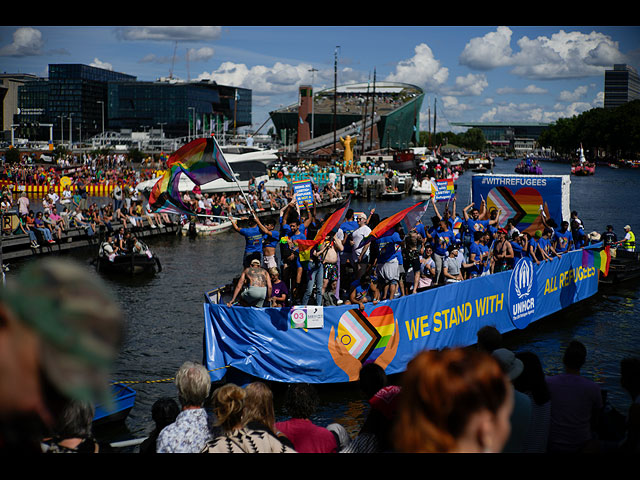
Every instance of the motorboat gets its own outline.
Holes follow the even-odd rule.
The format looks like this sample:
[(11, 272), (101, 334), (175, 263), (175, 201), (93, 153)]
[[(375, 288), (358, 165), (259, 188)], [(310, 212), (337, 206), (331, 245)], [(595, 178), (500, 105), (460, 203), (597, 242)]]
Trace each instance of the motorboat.
[(153, 253), (149, 247), (139, 240), (137, 242), (141, 245), (142, 250), (136, 253), (114, 254), (109, 255), (104, 252), (101, 245), (94, 263), (98, 272), (109, 274), (129, 275), (152, 274), (162, 271), (162, 267), (159, 258)]
[(95, 412), (93, 420), (94, 427), (125, 420), (134, 405), (137, 393), (135, 390), (121, 383), (115, 383), (110, 386), (113, 399), (112, 404), (108, 405), (99, 403), (95, 405)]

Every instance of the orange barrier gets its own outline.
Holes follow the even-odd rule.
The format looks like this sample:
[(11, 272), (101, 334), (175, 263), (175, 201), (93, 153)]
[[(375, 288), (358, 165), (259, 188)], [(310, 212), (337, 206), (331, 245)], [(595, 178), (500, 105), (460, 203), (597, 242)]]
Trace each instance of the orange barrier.
[[(43, 195), (50, 192), (52, 188), (59, 196), (65, 188), (60, 185), (51, 186), (43, 185), (16, 185), (7, 180), (4, 180), (0, 182), (0, 188), (4, 188), (8, 186), (14, 194), (25, 192), (29, 195)], [(116, 185), (114, 184), (107, 185), (101, 184), (90, 185), (86, 185), (86, 189), (89, 196), (95, 196), (99, 197), (104, 196), (110, 196)], [(75, 185), (70, 185), (70, 189), (73, 193), (76, 189)]]

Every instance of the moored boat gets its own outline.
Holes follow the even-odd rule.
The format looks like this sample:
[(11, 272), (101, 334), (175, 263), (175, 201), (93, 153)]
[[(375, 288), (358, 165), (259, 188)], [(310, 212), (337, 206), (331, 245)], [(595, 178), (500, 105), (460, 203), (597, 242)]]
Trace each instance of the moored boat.
[(215, 235), (229, 231), (233, 224), (229, 221), (225, 221), (226, 222), (208, 224), (196, 223), (192, 223), (190, 222), (184, 225), (181, 230), (184, 236), (206, 236)]
[(148, 246), (138, 240), (141, 249), (138, 253), (110, 254), (106, 254), (101, 247), (94, 262), (98, 272), (109, 274), (129, 275), (152, 274), (162, 271), (162, 267), (159, 258), (151, 250)]

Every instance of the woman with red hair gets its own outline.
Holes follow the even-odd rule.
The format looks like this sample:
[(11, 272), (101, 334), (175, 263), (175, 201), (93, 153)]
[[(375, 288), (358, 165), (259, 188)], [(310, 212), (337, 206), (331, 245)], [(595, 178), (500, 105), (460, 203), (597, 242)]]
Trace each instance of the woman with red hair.
[(417, 355), (408, 365), (404, 375), (397, 420), (394, 430), (394, 444), (396, 452), (413, 453), (447, 453), (500, 452), (509, 437), (510, 429), (510, 416), (513, 406), (513, 393), (511, 384), (496, 360), (486, 353), (471, 349), (449, 349), (424, 351)]

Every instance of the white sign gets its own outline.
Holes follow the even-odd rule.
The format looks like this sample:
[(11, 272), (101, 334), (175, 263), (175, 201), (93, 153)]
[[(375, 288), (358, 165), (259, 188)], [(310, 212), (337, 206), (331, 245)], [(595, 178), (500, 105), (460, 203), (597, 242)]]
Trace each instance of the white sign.
[(291, 328), (323, 328), (324, 324), (323, 306), (296, 306), (291, 309), (290, 315)]

